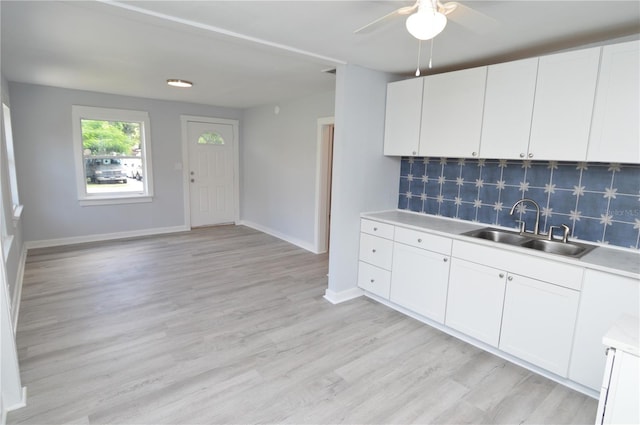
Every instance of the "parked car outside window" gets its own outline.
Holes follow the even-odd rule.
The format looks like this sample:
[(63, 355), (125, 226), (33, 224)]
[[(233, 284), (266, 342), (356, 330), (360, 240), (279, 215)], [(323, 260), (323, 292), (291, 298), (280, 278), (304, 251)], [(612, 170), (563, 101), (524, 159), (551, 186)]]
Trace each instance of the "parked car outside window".
[(127, 176), (126, 171), (121, 159), (115, 158), (92, 158), (86, 159), (85, 169), (86, 171), (86, 177), (88, 182), (101, 184), (102, 183), (127, 183)]

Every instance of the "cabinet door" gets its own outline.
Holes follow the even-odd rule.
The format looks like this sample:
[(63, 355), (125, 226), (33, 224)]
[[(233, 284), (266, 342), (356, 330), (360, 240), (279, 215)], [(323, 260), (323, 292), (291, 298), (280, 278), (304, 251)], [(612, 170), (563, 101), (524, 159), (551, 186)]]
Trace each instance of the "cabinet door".
[(447, 293), (447, 288), (449, 269), (449, 257), (444, 255), (394, 242), (392, 274), (390, 297), (391, 301), (417, 313), (440, 323), (444, 323)]
[(603, 424), (636, 424), (640, 423), (640, 393), (639, 389), (640, 363), (640, 358), (636, 356), (620, 350), (616, 350), (606, 402), (604, 410)]
[(479, 152), (487, 66), (429, 76), (424, 78), (424, 90), (419, 152), (420, 156), (452, 157), (476, 157)]
[(387, 87), (384, 145), (384, 155), (409, 156), (417, 156), (420, 133), (420, 120), (422, 108), (423, 82), (421, 77), (402, 81), (389, 83)]
[(592, 389), (596, 390), (600, 388), (605, 367), (606, 359), (604, 353), (603, 337), (619, 317), (625, 313), (640, 318), (640, 284), (639, 280), (614, 275), (594, 270), (586, 270), (585, 272), (576, 327), (575, 340), (573, 348), (569, 375), (570, 379)]
[(594, 48), (540, 57), (539, 62), (529, 150), (534, 160), (586, 160), (586, 155), (595, 94), (601, 47)]
[(604, 46), (593, 115), (593, 122), (590, 137), (587, 160), (597, 162), (612, 162), (635, 163), (640, 162), (640, 133), (639, 129), (640, 105), (640, 40), (626, 43)]
[(484, 158), (519, 159), (527, 158), (537, 74), (538, 58), (533, 58), (489, 66), (488, 70), (480, 150), (480, 156)]
[(492, 268), (458, 259), (452, 257), (451, 262), (445, 324), (450, 327), (495, 347), (498, 346), (502, 316), (506, 276), (505, 272)]
[(499, 348), (504, 351), (563, 377), (567, 376), (580, 292), (516, 275), (509, 275), (507, 282)]

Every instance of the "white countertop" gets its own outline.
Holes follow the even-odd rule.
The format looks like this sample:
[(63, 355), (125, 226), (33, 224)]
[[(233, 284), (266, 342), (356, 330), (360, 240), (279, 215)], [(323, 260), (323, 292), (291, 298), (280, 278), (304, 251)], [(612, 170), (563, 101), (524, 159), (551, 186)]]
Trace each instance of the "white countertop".
[[(580, 258), (573, 258), (529, 249), (460, 235), (463, 233), (486, 227), (501, 228), (507, 230), (515, 230), (491, 225), (423, 214), (400, 210), (389, 210), (361, 214), (361, 217), (391, 224), (396, 224), (421, 230), (425, 230), (455, 239), (476, 243), (480, 245), (495, 247), (525, 253), (529, 255), (553, 259), (558, 261), (628, 277), (640, 280), (640, 252), (636, 252), (609, 247), (599, 245), (592, 251)], [(584, 244), (589, 242), (579, 241)]]
[(603, 344), (608, 347), (612, 347), (619, 350), (632, 354), (636, 356), (640, 356), (639, 337), (639, 328), (640, 318), (625, 314), (618, 319), (605, 335), (603, 338)]

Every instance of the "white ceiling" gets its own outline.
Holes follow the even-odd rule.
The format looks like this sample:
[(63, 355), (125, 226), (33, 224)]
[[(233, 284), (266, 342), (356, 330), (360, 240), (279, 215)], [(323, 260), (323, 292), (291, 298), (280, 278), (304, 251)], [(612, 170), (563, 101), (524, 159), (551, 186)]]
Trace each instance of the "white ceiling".
[[(1, 67), (4, 78), (13, 81), (126, 95), (241, 108), (273, 103), (333, 89), (336, 76), (321, 71), (344, 62), (386, 72), (412, 74), (417, 66), (418, 42), (406, 32), (403, 17), (394, 18), (364, 34), (353, 34), (354, 29), (413, 1), (131, 1), (107, 3), (95, 1), (0, 1), (1, 26)], [(640, 33), (640, 1), (589, 1), (462, 1), (463, 7), (451, 14), (447, 28), (434, 40), (432, 73), (526, 57)], [(165, 86), (166, 78), (179, 78), (194, 81), (195, 87), (186, 90)], [(425, 75), (430, 42), (422, 46), (422, 68)]]

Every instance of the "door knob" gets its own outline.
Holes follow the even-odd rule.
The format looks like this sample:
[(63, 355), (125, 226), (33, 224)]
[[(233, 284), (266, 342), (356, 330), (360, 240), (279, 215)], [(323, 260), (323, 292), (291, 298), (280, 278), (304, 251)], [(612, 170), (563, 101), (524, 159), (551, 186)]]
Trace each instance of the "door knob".
[(191, 175), (195, 175), (195, 172), (193, 171), (190, 172)]
[(191, 180), (190, 178), (191, 183), (194, 183), (195, 181), (196, 180), (192, 178)]

